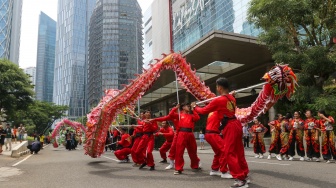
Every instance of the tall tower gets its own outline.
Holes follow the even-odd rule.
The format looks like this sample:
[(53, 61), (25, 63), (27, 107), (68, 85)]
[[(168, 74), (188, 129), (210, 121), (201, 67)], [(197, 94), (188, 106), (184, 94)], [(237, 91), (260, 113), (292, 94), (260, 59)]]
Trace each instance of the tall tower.
[(0, 58), (10, 59), (9, 60), (18, 65), (19, 65), (19, 58), (20, 42), (21, 26), (22, 4), (22, 0), (1, 0), (0, 3)]
[(142, 53), (142, 17), (141, 8), (136, 0), (97, 0), (96, 6), (94, 10), (90, 21), (89, 50), (88, 77), (88, 97), (89, 107), (91, 108), (98, 104), (106, 89), (121, 89), (125, 86), (121, 84), (128, 84), (129, 80), (135, 78), (135, 73), (141, 73), (142, 71), (143, 60)]
[(56, 39), (56, 57), (54, 75), (54, 81), (53, 102), (59, 105), (68, 105), (69, 109), (67, 113), (68, 118), (74, 119), (78, 117), (83, 116), (86, 112), (85, 92), (86, 88), (86, 71), (88, 39), (88, 25), (96, 0), (58, 0), (58, 12)]
[(39, 18), (38, 38), (37, 51), (36, 74), (36, 86), (35, 84), (36, 99), (42, 101), (53, 102), (52, 96), (53, 98), (54, 73), (55, 55), (56, 33), (56, 21), (55, 21), (47, 15), (41, 11)]

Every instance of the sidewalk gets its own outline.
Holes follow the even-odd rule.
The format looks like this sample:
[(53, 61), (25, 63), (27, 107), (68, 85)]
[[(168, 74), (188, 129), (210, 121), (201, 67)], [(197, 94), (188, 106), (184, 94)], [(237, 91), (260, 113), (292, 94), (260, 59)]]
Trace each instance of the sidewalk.
[[(3, 155), (7, 156), (11, 156), (12, 152), (13, 151), (6, 150), (6, 146), (4, 146), (6, 145), (2, 146), (3, 151), (2, 154)], [(16, 147), (16, 146), (20, 144), (20, 143), (18, 140), (16, 144), (13, 143), (15, 142), (12, 142), (12, 149)]]

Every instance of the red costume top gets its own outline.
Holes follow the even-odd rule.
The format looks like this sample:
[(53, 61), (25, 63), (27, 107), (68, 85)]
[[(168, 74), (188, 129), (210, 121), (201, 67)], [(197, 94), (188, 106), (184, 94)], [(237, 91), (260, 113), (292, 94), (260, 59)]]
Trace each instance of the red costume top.
[(273, 130), (280, 131), (281, 129), (281, 128), (279, 120), (275, 120), (268, 123), (270, 124), (267, 124), (271, 126), (271, 132), (275, 131)]
[(156, 122), (154, 121), (150, 122), (142, 122), (143, 128), (143, 132), (145, 133), (152, 132), (156, 132), (158, 128), (158, 126)]
[(168, 142), (172, 142), (173, 141), (174, 133), (172, 128), (171, 127), (167, 127), (166, 128), (162, 128), (158, 131), (160, 132), (156, 133), (156, 136), (160, 135), (158, 133), (160, 133), (161, 131), (162, 134)]
[(115, 129), (113, 131), (113, 137), (115, 138), (119, 136), (119, 131)]
[(200, 119), (200, 117), (195, 110), (193, 110), (193, 114), (188, 114), (184, 112), (181, 112), (180, 116), (179, 127), (180, 128), (189, 128), (194, 129), (195, 124), (194, 123)]
[(176, 107), (172, 108), (172, 109), (167, 116), (165, 116), (153, 119), (156, 121), (161, 121), (159, 122), (166, 121), (172, 121), (175, 127), (175, 131), (176, 129), (178, 132), (179, 126), (179, 116), (177, 112), (176, 114), (176, 112), (178, 108)]
[[(295, 119), (291, 120), (289, 126), (290, 124), (290, 130), (294, 130), (298, 129), (302, 130), (304, 126), (304, 120), (303, 120), (299, 118), (299, 119)], [(298, 122), (296, 121), (298, 120)]]
[(136, 126), (134, 129), (133, 135), (131, 136), (136, 136), (137, 133), (143, 133), (143, 122), (139, 120), (137, 120), (138, 125), (139, 125), (141, 126)]
[(131, 144), (131, 139), (129, 134), (126, 133), (121, 136), (121, 140), (117, 142), (118, 144), (119, 145), (120, 145), (125, 148), (125, 147), (129, 147)]
[(285, 119), (283, 119), (280, 124), (281, 132), (289, 132), (290, 130), (291, 129), (289, 120)]
[(219, 129), (220, 123), (224, 116), (225, 115), (230, 118), (234, 116), (235, 114), (236, 99), (231, 95), (229, 94), (225, 96), (222, 96), (213, 100), (206, 106), (202, 108), (200, 107), (196, 107), (194, 111), (198, 112), (200, 114), (209, 114), (207, 120), (206, 130), (214, 131), (219, 132)]
[(251, 130), (253, 133), (266, 133), (268, 130), (264, 125), (260, 124), (254, 124), (256, 125), (252, 125)]
[[(321, 126), (321, 131), (326, 131), (326, 127), (327, 121), (324, 119), (319, 119), (321, 120), (317, 120), (317, 122), (319, 125), (320, 128)], [(333, 117), (329, 116), (328, 119), (332, 122), (329, 122), (329, 126), (333, 126), (330, 124), (334, 124), (335, 121), (334, 121)]]
[(307, 130), (318, 128), (320, 128), (319, 124), (318, 126), (318, 122), (317, 120), (313, 118), (310, 118), (305, 120), (304, 129)]

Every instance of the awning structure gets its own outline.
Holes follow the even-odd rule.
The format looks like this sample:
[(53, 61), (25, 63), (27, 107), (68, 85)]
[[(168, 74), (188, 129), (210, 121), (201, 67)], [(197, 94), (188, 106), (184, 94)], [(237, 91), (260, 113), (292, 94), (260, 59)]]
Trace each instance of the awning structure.
[[(226, 62), (216, 61), (214, 62), (201, 68), (196, 71), (196, 75), (203, 81), (206, 81), (212, 78), (216, 77), (221, 74), (223, 74), (237, 68), (244, 65), (241, 64), (233, 63)], [(173, 93), (176, 93), (176, 81), (174, 81), (170, 83), (161, 87), (161, 88), (155, 90), (143, 96), (140, 101), (140, 105), (144, 105), (146, 104), (157, 100)], [(178, 84), (178, 89), (179, 91), (185, 89)]]
[[(189, 48), (185, 50), (182, 54), (191, 65), (191, 69), (196, 69), (196, 74), (215, 92), (215, 80), (219, 77), (223, 76), (230, 80), (232, 89), (240, 89), (260, 83), (260, 79), (263, 75), (266, 72), (274, 65), (271, 54), (265, 45), (260, 44), (257, 38), (245, 35), (224, 32), (222, 31), (213, 31), (213, 32), (205, 36)], [(171, 70), (160, 72), (160, 78), (154, 83), (152, 88), (141, 98), (140, 102), (141, 106), (146, 107), (161, 101), (163, 101), (176, 95), (175, 74)], [(242, 102), (250, 103), (263, 87), (256, 87), (239, 94), (237, 96)], [(179, 86), (179, 92), (185, 88)]]

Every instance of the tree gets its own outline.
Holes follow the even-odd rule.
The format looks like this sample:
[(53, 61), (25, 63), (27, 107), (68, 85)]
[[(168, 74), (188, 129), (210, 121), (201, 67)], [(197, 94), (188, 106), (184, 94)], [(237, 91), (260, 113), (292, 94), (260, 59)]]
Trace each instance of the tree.
[(59, 119), (65, 115), (66, 110), (68, 110), (67, 106), (56, 105), (53, 103), (39, 101), (35, 101), (30, 105), (29, 105), (27, 110), (23, 110), (17, 111), (13, 117), (10, 120), (15, 122), (16, 124), (21, 123), (25, 124), (25, 126), (29, 126), (31, 129), (27, 132), (30, 134), (34, 132), (35, 131), (38, 133), (43, 133), (44, 130), (51, 126), (53, 122), (57, 119)]
[(298, 73), (299, 83), (300, 86), (292, 98), (288, 101), (285, 100), (276, 105), (277, 109), (296, 110), (302, 110), (308, 108), (312, 108), (316, 110), (323, 107), (332, 111), (336, 111), (336, 106), (333, 105), (335, 98), (334, 92), (326, 92), (325, 88), (330, 80), (330, 76), (336, 71), (336, 51), (333, 39), (336, 35), (336, 0), (251, 0), (248, 12), (248, 20), (263, 31), (259, 37), (260, 41), (267, 45), (272, 54), (272, 56), (276, 63), (284, 63), (288, 64)]
[(34, 87), (29, 79), (29, 76), (23, 72), (23, 70), (13, 63), (9, 61), (4, 59), (0, 59), (0, 109), (6, 110), (6, 115), (10, 117), (15, 111), (27, 109), (28, 105), (32, 103), (34, 94), (33, 87)]

